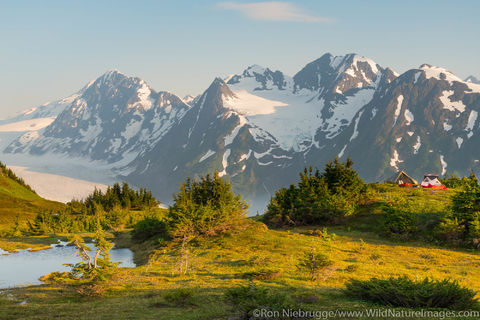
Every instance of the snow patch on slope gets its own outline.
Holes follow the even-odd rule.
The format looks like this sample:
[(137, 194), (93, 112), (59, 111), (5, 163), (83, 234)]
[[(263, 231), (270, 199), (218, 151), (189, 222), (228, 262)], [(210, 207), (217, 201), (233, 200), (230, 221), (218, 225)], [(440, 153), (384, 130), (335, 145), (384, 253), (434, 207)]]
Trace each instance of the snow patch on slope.
[(445, 90), (442, 92), (442, 96), (440, 96), (440, 100), (444, 106), (444, 109), (451, 110), (449, 111), (454, 111), (456, 110), (460, 112), (464, 112), (466, 107), (465, 106), (462, 101), (451, 101), (450, 97), (454, 94), (454, 90)]
[(338, 155), (339, 159), (340, 158), (343, 156), (347, 146), (346, 144), (342, 149)]
[(398, 165), (400, 163), (404, 161), (399, 159), (399, 155), (396, 149), (394, 149), (394, 152), (392, 158), (390, 160), (390, 166), (394, 168), (398, 171), (399, 170)]
[(237, 163), (240, 162), (241, 162), (248, 159), (251, 155), (252, 154), (252, 150), (249, 150), (248, 154), (242, 154), (240, 157), (240, 158)]
[(350, 141), (351, 141), (357, 137), (359, 132), (358, 131), (358, 124), (361, 117), (363, 113), (363, 111), (361, 111), (355, 121), (354, 130), (354, 131), (351, 137), (350, 136)]
[(457, 145), (459, 149), (460, 149), (463, 142), (463, 138), (459, 137), (457, 137), (456, 140)]
[(362, 107), (369, 103), (372, 99), (376, 89), (369, 88), (358, 91), (355, 95), (347, 96), (346, 100), (333, 105), (333, 114), (330, 118), (325, 120), (327, 124), (327, 131), (331, 132), (328, 134), (327, 138), (331, 139), (340, 133), (341, 126), (349, 125), (354, 117)]
[(425, 75), (427, 79), (434, 78), (439, 80), (443, 80), (442, 78), (450, 83), (454, 81), (459, 82), (463, 82), (462, 80), (449, 71), (443, 68), (429, 65), (425, 64), (420, 67), (420, 68), (425, 74)]
[(245, 90), (239, 90), (234, 92), (234, 96), (223, 96), (223, 103), (226, 108), (236, 111), (241, 114), (246, 116), (261, 115), (266, 115), (275, 113), (277, 107), (284, 107), (288, 105), (280, 101), (266, 99), (256, 95), (251, 94)]
[(395, 116), (393, 126), (391, 127), (394, 127), (397, 121), (401, 111), (401, 109), (403, 102), (404, 98), (403, 95), (399, 95), (397, 98), (397, 104), (394, 115)]
[(405, 117), (407, 122), (406, 125), (410, 125), (414, 120), (414, 116), (412, 112), (411, 111), (407, 109), (406, 111), (405, 109)]
[(200, 158), (199, 162), (202, 162), (208, 158), (216, 153), (216, 152), (210, 149)]
[(440, 155), (440, 160), (442, 167), (442, 173), (440, 174), (445, 175), (448, 163), (447, 165), (447, 163), (444, 159), (444, 156), (442, 155)]
[(421, 140), (420, 136), (417, 136), (417, 140), (415, 144), (413, 146), (414, 150), (414, 154), (417, 154), (421, 146)]
[(23, 145), (23, 144), (27, 144), (33, 141), (38, 139), (40, 136), (39, 132), (37, 131), (31, 131), (33, 132), (28, 132), (24, 134), (19, 138), (19, 142)]
[(228, 164), (228, 159), (230, 155), (231, 151), (231, 149), (227, 149), (224, 153), (223, 155), (222, 162), (223, 169), (222, 171), (218, 173), (220, 177), (224, 176), (228, 173), (226, 171)]
[(235, 138), (238, 134), (240, 130), (244, 125), (248, 123), (244, 116), (239, 116), (239, 123), (232, 131), (228, 136), (226, 136), (224, 140), (225, 146), (229, 145), (233, 142)]
[(452, 129), (452, 125), (448, 124), (448, 118), (443, 124), (444, 131), (448, 131), (447, 132), (451, 130)]
[(473, 109), (470, 113), (468, 120), (467, 126), (465, 127), (465, 131), (467, 131), (467, 137), (470, 138), (473, 134), (473, 129), (478, 116), (478, 112), (474, 110)]
[(50, 117), (46, 118), (39, 118), (11, 123), (3, 125), (0, 125), (0, 132), (14, 132), (35, 131), (44, 128), (51, 124), (54, 121), (56, 117)]

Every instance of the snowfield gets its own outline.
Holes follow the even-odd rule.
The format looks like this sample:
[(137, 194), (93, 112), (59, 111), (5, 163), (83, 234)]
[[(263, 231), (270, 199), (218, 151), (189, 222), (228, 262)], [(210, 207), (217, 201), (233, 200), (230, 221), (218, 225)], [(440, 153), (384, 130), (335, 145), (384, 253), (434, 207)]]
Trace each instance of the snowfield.
[(268, 90), (255, 90), (259, 84), (255, 78), (243, 78), (239, 83), (233, 84), (227, 84), (236, 97), (223, 97), (223, 102), (225, 107), (235, 111), (245, 117), (246, 121), (254, 126), (262, 129), (272, 135), (283, 149), (299, 151), (303, 149), (301, 145), (304, 141), (309, 141), (310, 144), (314, 143), (314, 136), (319, 125), (320, 117), (320, 113), (323, 107), (323, 102), (316, 100), (312, 100), (316, 94), (309, 92), (293, 93), (291, 89), (279, 90), (278, 88), (267, 85)]
[(38, 195), (44, 198), (65, 203), (70, 201), (73, 199), (83, 199), (94, 191), (95, 188), (105, 191), (107, 187), (107, 185), (84, 180), (76, 179), (54, 174), (50, 174), (31, 171), (26, 167), (16, 166), (9, 166), (15, 174), (20, 177), (37, 192)]
[(35, 131), (46, 127), (54, 121), (56, 117), (49, 117), (47, 118), (40, 118), (16, 122), (2, 125), (0, 125), (0, 132), (18, 132)]

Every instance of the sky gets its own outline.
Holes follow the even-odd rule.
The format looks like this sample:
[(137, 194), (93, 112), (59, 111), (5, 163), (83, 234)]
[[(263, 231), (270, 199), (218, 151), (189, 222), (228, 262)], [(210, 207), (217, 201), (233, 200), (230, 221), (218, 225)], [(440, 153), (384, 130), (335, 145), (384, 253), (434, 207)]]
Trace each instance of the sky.
[(480, 44), (478, 40), (480, 28), (480, 1), (412, 0), (395, 1), (375, 0), (363, 1), (359, 0), (249, 1), (111, 0), (54, 1), (0, 0), (0, 119), (19, 111), (70, 95), (108, 70), (117, 69), (128, 75), (142, 77), (154, 90), (167, 90), (180, 96), (201, 94), (216, 77), (242, 72), (248, 65), (257, 64), (293, 75), (308, 63), (328, 52), (338, 56), (353, 52), (370, 58), (385, 67), (389, 67), (400, 73), (425, 63), (444, 67), (463, 78), (473, 75), (480, 79)]

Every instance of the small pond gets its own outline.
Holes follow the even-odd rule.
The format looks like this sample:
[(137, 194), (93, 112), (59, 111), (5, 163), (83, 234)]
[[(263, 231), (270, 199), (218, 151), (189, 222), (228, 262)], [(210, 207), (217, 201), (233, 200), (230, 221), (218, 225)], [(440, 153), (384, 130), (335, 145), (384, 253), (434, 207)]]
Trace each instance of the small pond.
[[(5, 254), (8, 253), (0, 249), (0, 288), (5, 288), (39, 284), (43, 283), (38, 279), (42, 276), (55, 271), (70, 271), (69, 267), (62, 265), (65, 263), (76, 263), (80, 261), (76, 254), (76, 248), (73, 246), (66, 246), (67, 242), (59, 242), (59, 244), (54, 244), (51, 249), (42, 250), (33, 252), (26, 250), (20, 250), (17, 253)], [(133, 260), (133, 253), (130, 249), (124, 248), (117, 249), (113, 248), (110, 252), (111, 260), (115, 262), (121, 262), (120, 267), (135, 267)], [(86, 245), (94, 250), (95, 246), (91, 243)]]

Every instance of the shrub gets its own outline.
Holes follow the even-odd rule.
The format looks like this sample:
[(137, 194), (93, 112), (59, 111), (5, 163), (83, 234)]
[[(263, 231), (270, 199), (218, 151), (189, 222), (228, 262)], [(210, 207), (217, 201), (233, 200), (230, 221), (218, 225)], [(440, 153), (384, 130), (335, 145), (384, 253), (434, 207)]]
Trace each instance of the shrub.
[(446, 187), (451, 188), (460, 188), (467, 187), (473, 185), (477, 185), (478, 181), (475, 175), (472, 171), (469, 177), (462, 176), (464, 177), (461, 178), (455, 175), (446, 175), (441, 181)]
[(146, 218), (136, 223), (132, 232), (132, 236), (134, 240), (140, 241), (144, 241), (154, 237), (157, 237), (161, 239), (168, 239), (168, 226), (166, 222), (155, 218)]
[(265, 269), (261, 269), (256, 271), (248, 272), (244, 273), (243, 276), (244, 278), (258, 280), (272, 280), (277, 278), (281, 275), (281, 271), (279, 270), (269, 269)]
[(366, 190), (364, 183), (352, 167), (353, 163), (349, 158), (345, 163), (340, 163), (337, 157), (333, 162), (328, 162), (322, 175), (317, 169), (314, 173), (312, 168), (305, 168), (303, 173), (300, 173), (300, 180), (297, 185), (292, 185), (288, 188), (282, 188), (277, 191), (269, 203), (263, 220), (268, 224), (278, 226), (293, 224), (298, 225), (305, 225), (336, 222), (345, 215), (353, 213), (357, 205), (361, 202)]
[(314, 247), (310, 252), (305, 253), (299, 260), (297, 267), (301, 270), (309, 273), (310, 279), (311, 281), (315, 281), (317, 279), (320, 272), (327, 267), (333, 264), (333, 263), (328, 256), (322, 253), (317, 253)]
[(426, 278), (422, 281), (413, 281), (404, 276), (396, 278), (391, 277), (385, 280), (373, 278), (365, 281), (352, 279), (346, 286), (346, 294), (352, 297), (383, 304), (388, 306), (412, 308), (447, 308), (457, 310), (474, 308), (478, 302), (475, 298), (476, 292), (467, 288), (461, 287), (457, 281), (446, 280), (434, 280)]
[(383, 226), (385, 233), (389, 236), (397, 237), (406, 239), (416, 232), (417, 226), (417, 216), (415, 213), (387, 206), (383, 208), (384, 216)]
[(191, 289), (183, 288), (178, 288), (180, 289), (173, 290), (169, 292), (164, 295), (164, 299), (171, 304), (178, 307), (195, 305), (194, 301), (193, 300), (194, 294), (192, 290)]
[(358, 265), (356, 264), (350, 264), (352, 265), (348, 265), (345, 269), (346, 272), (352, 273), (357, 271), (358, 269)]
[(256, 286), (253, 284), (246, 286), (241, 286), (233, 288), (230, 288), (226, 291), (225, 296), (226, 300), (232, 305), (237, 314), (240, 319), (271, 319), (254, 315), (254, 311), (260, 309), (271, 311), (278, 311), (282, 316), (282, 310), (292, 308), (291, 300), (285, 294), (275, 293), (271, 292), (269, 289)]

